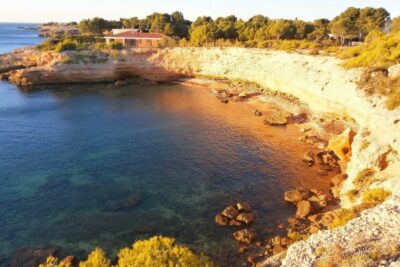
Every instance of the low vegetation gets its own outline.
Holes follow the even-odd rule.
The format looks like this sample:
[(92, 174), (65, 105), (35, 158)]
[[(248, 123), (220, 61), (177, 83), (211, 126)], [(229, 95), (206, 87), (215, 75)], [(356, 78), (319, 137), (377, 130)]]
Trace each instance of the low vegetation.
[(357, 217), (358, 217), (363, 210), (375, 207), (385, 201), (391, 194), (391, 193), (387, 191), (380, 188), (372, 189), (365, 191), (362, 195), (362, 203), (358, 205), (348, 209), (343, 208), (336, 211), (335, 218), (329, 226), (330, 228), (334, 228), (346, 225), (348, 221)]
[(364, 43), (354, 47), (343, 50), (338, 55), (341, 59), (346, 59), (344, 66), (351, 68), (358, 67), (381, 68), (387, 68), (392, 65), (400, 63), (400, 32), (395, 32), (388, 34), (375, 30), (370, 33), (366, 38)]
[(314, 266), (319, 267), (342, 267), (365, 266), (371, 267), (379, 265), (382, 260), (388, 260), (399, 257), (400, 249), (397, 245), (373, 241), (366, 246), (365, 243), (354, 244), (355, 247), (348, 251), (339, 244), (334, 244), (330, 246), (317, 248), (315, 252), (317, 259)]
[[(164, 267), (176, 266), (199, 267), (213, 267), (214, 265), (206, 256), (194, 254), (190, 249), (184, 246), (177, 244), (174, 239), (160, 236), (156, 236), (146, 240), (141, 240), (136, 242), (130, 247), (124, 248), (119, 251), (116, 265), (112, 265), (110, 260), (107, 258), (105, 253), (102, 249), (98, 248), (91, 252), (86, 260), (79, 263), (79, 267), (151, 267), (155, 266)], [(64, 260), (58, 260), (57, 258), (50, 256), (45, 263), (40, 265), (39, 267), (71, 267), (70, 263)]]

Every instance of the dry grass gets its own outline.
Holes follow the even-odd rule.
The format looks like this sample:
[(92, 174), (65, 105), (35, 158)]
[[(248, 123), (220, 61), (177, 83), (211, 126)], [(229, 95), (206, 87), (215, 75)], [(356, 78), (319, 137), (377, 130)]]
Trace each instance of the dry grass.
[(372, 184), (375, 173), (375, 171), (371, 169), (366, 169), (362, 171), (361, 171), (354, 180), (353, 183), (357, 188), (366, 188), (370, 185)]
[(377, 189), (372, 189), (368, 190), (362, 194), (362, 202), (361, 204), (348, 209), (343, 208), (336, 211), (335, 218), (329, 226), (330, 229), (346, 225), (349, 221), (359, 216), (362, 211), (366, 209), (372, 208), (380, 204), (386, 200), (391, 194), (391, 193), (380, 188), (375, 188)]
[(369, 95), (378, 95), (386, 97), (386, 101), (385, 105), (388, 110), (392, 110), (400, 106), (400, 77), (392, 78), (387, 76), (387, 70), (385, 69), (367, 68), (362, 75), (358, 83), (358, 87), (362, 89)]

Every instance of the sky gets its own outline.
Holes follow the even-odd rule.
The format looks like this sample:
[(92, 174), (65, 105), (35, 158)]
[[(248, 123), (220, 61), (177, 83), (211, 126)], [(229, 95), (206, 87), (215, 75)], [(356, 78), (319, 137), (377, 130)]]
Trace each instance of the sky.
[(0, 11), (0, 22), (48, 22), (53, 21), (60, 22), (79, 21), (85, 18), (91, 18), (97, 16), (109, 19), (118, 19), (122, 17), (126, 18), (135, 16), (142, 18), (154, 12), (171, 13), (177, 10), (181, 11), (187, 19), (193, 20), (199, 16), (207, 15), (215, 18), (221, 16), (235, 15), (239, 18), (247, 19), (254, 15), (261, 14), (273, 18), (285, 18), (292, 19), (297, 18), (305, 20), (313, 20), (319, 18), (326, 18), (331, 19), (350, 6), (359, 7), (384, 7), (391, 13), (392, 17), (400, 16), (400, 0), (160, 0), (68, 0), (64, 1), (46, 0), (2, 0)]

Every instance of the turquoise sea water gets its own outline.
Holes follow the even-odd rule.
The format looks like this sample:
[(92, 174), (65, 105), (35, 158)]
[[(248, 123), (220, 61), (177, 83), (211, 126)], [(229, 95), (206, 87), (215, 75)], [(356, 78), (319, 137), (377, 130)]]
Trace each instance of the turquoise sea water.
[[(256, 123), (249, 110), (244, 117), (240, 108), (222, 104), (203, 90), (174, 85), (132, 86), (113, 88), (100, 84), (89, 85), (61, 86), (25, 93), (9, 83), (0, 82), (0, 254), (6, 260), (15, 249), (23, 247), (37, 248), (52, 245), (62, 246), (67, 252), (82, 256), (97, 246), (103, 247), (111, 257), (118, 248), (129, 245), (135, 240), (156, 235), (170, 236), (200, 252), (204, 252), (222, 266), (242, 265), (237, 251), (238, 245), (231, 236), (234, 230), (217, 227), (213, 221), (214, 216), (227, 205), (237, 200), (246, 200), (253, 206), (257, 216), (254, 226), (260, 236), (265, 237), (293, 212), (292, 208), (281, 201), (284, 190), (299, 185), (299, 180), (311, 178), (297, 167), (299, 160), (290, 156), (293, 148), (276, 143), (274, 138), (263, 138), (264, 132), (249, 125)], [(19, 46), (40, 41), (32, 33), (14, 29), (14, 45), (4, 33), (12, 26), (0, 24), (0, 51), (10, 50)], [(124, 208), (127, 198), (132, 197), (140, 200), (135, 207)], [(286, 130), (281, 128), (279, 134), (284, 135)]]

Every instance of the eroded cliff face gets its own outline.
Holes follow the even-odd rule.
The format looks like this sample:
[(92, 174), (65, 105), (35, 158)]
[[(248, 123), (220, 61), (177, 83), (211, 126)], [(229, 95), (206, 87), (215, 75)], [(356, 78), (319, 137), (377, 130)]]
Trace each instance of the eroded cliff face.
[[(173, 48), (175, 49), (123, 51), (110, 55), (97, 54), (93, 58), (93, 52), (73, 52), (49, 56), (47, 63), (36, 63), (37, 67), (30, 67), (13, 71), (9, 76), (10, 81), (20, 85), (83, 82), (113, 81), (135, 76), (157, 81), (168, 81), (183, 77), (209, 77), (246, 80), (270, 89), (295, 96), (307, 104), (313, 112), (321, 115), (327, 113), (331, 116), (356, 120), (358, 126), (357, 133), (352, 139), (349, 157), (343, 156), (348, 176), (341, 191), (341, 205), (346, 208), (355, 205), (361, 201), (357, 196), (350, 198), (348, 192), (362, 192), (373, 187), (383, 187), (394, 195), (383, 205), (368, 211), (364, 216), (368, 223), (361, 223), (363, 218), (356, 219), (353, 224), (345, 228), (323, 231), (312, 237), (307, 241), (300, 242), (290, 248), (283, 263), (287, 266), (308, 266), (314, 264), (316, 248), (322, 246), (327, 247), (331, 244), (344, 242), (347, 230), (361, 233), (375, 227), (384, 233), (385, 223), (378, 219), (387, 220), (391, 235), (396, 232), (397, 243), (400, 230), (400, 209), (396, 202), (400, 193), (400, 109), (389, 111), (384, 107), (384, 99), (377, 97), (368, 97), (355, 85), (362, 70), (346, 70), (340, 66), (341, 62), (334, 58), (254, 49), (232, 48), (221, 49), (215, 48)], [(367, 182), (360, 183), (360, 177), (367, 169), (369, 174)], [(4, 60), (0, 65), (0, 71), (7, 64)], [(388, 237), (389, 242), (396, 242)]]

